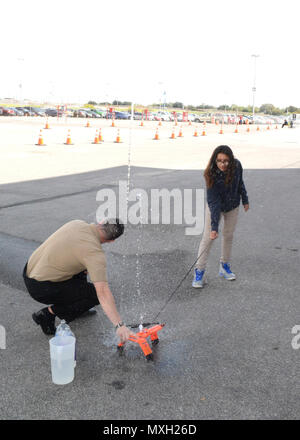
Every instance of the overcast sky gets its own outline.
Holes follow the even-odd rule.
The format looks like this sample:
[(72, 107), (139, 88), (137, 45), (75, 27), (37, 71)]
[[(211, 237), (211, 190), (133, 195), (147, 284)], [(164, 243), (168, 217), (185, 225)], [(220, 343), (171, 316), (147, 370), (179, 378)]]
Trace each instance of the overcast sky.
[(50, 0), (19, 0), (3, 3), (1, 7), (1, 48), (0, 97), (21, 97), (62, 102), (118, 100), (131, 100), (144, 104), (158, 102), (166, 91), (166, 102), (180, 101), (186, 104), (229, 104), (252, 105), (254, 74), (254, 54), (258, 55), (256, 66), (256, 105), (271, 103), (280, 107), (291, 105), (300, 106), (299, 18), (300, 6), (299, 0), (278, 1), (260, 0), (239, 1), (235, 0), (210, 1), (190, 0), (84, 0)]

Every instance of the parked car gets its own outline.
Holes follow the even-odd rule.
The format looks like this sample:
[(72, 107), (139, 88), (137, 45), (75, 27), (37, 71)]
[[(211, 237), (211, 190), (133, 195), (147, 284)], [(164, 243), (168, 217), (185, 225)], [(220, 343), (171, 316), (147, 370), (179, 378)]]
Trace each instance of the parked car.
[(150, 121), (154, 121), (154, 114), (152, 112), (148, 112), (147, 116), (145, 116), (145, 120), (146, 119)]
[(84, 117), (84, 118), (88, 117), (88, 116), (85, 110), (77, 109), (78, 110), (74, 110), (73, 115), (73, 117)]
[(194, 121), (195, 122), (199, 122), (200, 123), (204, 122), (200, 115), (196, 115)]
[(170, 121), (171, 119), (170, 114), (166, 112), (157, 112), (157, 115), (159, 119), (157, 120), (166, 121)]
[(57, 109), (48, 108), (45, 112), (47, 116), (57, 117), (58, 112)]
[(38, 116), (45, 117), (46, 115), (44, 109), (40, 109), (38, 110), (34, 110), (36, 116)]
[(96, 111), (92, 110), (88, 111), (91, 113), (93, 118), (101, 118), (101, 117)]
[(21, 110), (13, 107), (12, 110), (14, 110), (15, 114), (18, 116), (24, 116), (24, 111)]
[(271, 121), (271, 123), (279, 124), (282, 123), (281, 119), (279, 117), (275, 116), (271, 116), (270, 118), (269, 116), (269, 120)]
[(69, 107), (66, 111), (65, 109), (64, 115), (68, 117), (72, 117), (74, 112), (74, 110), (70, 108)]
[(252, 116), (248, 116), (244, 115), (242, 118), (242, 123), (245, 124), (253, 124), (253, 118)]
[(205, 123), (211, 122), (211, 114), (207, 113), (201, 113), (203, 114), (199, 114), (195, 115), (195, 119), (194, 122), (198, 122), (200, 123), (207, 122)]
[(236, 115), (232, 114), (228, 114), (227, 117), (228, 119), (227, 120), (228, 124), (233, 124), (238, 123), (238, 117), (237, 119)]
[(254, 117), (254, 123), (259, 124), (265, 124), (265, 120), (262, 116), (256, 115)]
[(107, 111), (104, 109), (105, 110), (101, 110), (103, 109), (99, 110), (103, 119), (104, 117), (105, 119)]
[(34, 116), (34, 112), (31, 111), (26, 108), (22, 107), (17, 107), (15, 108), (23, 112), (25, 116)]
[(2, 115), (5, 116), (14, 116), (16, 115), (15, 111), (11, 108), (7, 107), (1, 107), (2, 109)]
[(134, 112), (133, 117), (134, 120), (141, 120), (143, 115), (142, 114), (141, 112)]
[(106, 110), (98, 109), (94, 109), (92, 110), (100, 116), (100, 117), (105, 118), (106, 112)]
[(0, 108), (0, 116), (4, 115), (3, 114), (3, 110), (1, 106)]
[(188, 116), (188, 120), (192, 122), (195, 122), (196, 116), (195, 114), (189, 113)]
[(210, 121), (210, 118), (205, 117), (207, 116), (201, 115), (196, 115), (194, 121), (195, 122), (204, 123), (202, 122), (207, 122), (209, 118)]
[(115, 112), (115, 119), (123, 119), (127, 120), (130, 119), (131, 115), (127, 112)]
[(80, 109), (85, 112), (87, 116), (85, 117), (90, 117), (92, 118), (97, 116), (94, 116), (92, 112), (91, 113), (90, 109)]
[(23, 107), (28, 110), (34, 114), (34, 116), (43, 116), (45, 117), (46, 115), (44, 109), (36, 107), (26, 106), (27, 107)]

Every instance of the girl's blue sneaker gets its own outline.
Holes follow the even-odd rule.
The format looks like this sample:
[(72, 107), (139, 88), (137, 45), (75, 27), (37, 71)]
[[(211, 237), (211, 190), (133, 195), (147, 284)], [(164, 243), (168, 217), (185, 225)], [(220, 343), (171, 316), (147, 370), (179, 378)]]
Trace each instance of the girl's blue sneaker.
[(235, 280), (236, 278), (235, 274), (231, 271), (229, 263), (220, 263), (219, 274), (220, 276), (225, 278), (227, 280)]
[(197, 288), (203, 288), (204, 284), (204, 274), (205, 270), (200, 271), (199, 269), (195, 268), (194, 271), (194, 278), (192, 283), (192, 287)]

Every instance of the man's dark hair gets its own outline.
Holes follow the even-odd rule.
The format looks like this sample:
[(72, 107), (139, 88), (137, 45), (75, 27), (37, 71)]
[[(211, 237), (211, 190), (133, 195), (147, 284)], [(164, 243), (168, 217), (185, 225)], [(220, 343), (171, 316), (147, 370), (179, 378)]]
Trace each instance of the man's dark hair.
[(106, 223), (101, 224), (101, 228), (102, 228), (105, 234), (107, 240), (114, 240), (116, 239), (123, 234), (124, 230), (124, 224), (119, 222), (121, 221), (118, 218), (114, 219), (109, 219), (104, 222)]

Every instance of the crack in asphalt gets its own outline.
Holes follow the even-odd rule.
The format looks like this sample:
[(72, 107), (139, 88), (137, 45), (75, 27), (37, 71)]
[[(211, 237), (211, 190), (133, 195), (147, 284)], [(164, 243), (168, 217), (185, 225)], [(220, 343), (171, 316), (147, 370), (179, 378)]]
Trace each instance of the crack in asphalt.
[(38, 241), (36, 240), (23, 237), (20, 237), (16, 235), (10, 234), (6, 232), (2, 231), (0, 231), (0, 239), (2, 235), (4, 239), (6, 237), (28, 242), (30, 242), (40, 244), (38, 245), (42, 244), (42, 241)]
[(55, 196), (47, 197), (19, 202), (14, 203), (12, 204), (4, 205), (0, 206), (0, 209), (4, 209), (19, 206), (21, 206), (33, 204), (46, 202), (63, 198), (68, 197), (70, 197), (86, 193), (92, 192), (96, 190), (98, 190), (102, 188), (114, 188), (118, 185), (114, 185), (110, 184), (111, 185), (100, 185), (84, 190), (71, 193), (64, 194), (60, 194)]

